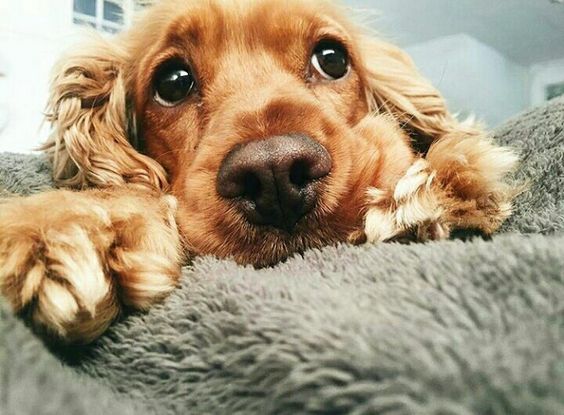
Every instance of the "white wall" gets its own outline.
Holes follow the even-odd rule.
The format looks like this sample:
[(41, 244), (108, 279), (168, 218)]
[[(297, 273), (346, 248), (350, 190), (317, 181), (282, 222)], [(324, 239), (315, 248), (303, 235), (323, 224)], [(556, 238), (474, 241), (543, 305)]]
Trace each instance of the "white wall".
[(3, 64), (4, 77), (0, 77), (0, 107), (8, 117), (8, 121), (0, 135), (0, 151), (27, 152), (38, 146), (41, 141), (45, 139), (45, 132), (40, 133), (39, 129), (42, 122), (42, 112), (46, 101), (51, 67), (62, 52), (76, 41), (77, 28), (72, 24), (72, 0), (0, 0), (0, 60)]
[(545, 89), (547, 85), (551, 84), (564, 82), (564, 59), (559, 59), (540, 63), (533, 65), (530, 70), (531, 86), (531, 95), (530, 97), (531, 105), (537, 105), (545, 101)]
[(407, 51), (411, 55), (422, 72), (444, 95), (452, 112), (459, 112), (462, 116), (473, 114), (479, 119), (485, 121), (489, 127), (494, 127), (516, 113), (526, 109), (529, 103), (528, 69), (509, 60), (492, 48), (465, 34), (457, 34), (436, 39), (408, 47)]

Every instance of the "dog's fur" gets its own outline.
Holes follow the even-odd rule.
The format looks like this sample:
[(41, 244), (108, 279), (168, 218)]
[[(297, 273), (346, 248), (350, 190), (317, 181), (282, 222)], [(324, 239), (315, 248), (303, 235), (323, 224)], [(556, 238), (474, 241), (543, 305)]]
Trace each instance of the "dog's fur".
[[(309, 248), (340, 242), (382, 241), (413, 233), (420, 240), (446, 238), (451, 228), (476, 228), (487, 234), (494, 232), (508, 215), (514, 190), (502, 180), (517, 162), (512, 151), (495, 146), (478, 125), (459, 123), (448, 111), (440, 94), (419, 74), (408, 56), (397, 47), (368, 35), (344, 18), (344, 11), (325, 1), (162, 0), (149, 8), (131, 30), (111, 40), (99, 39), (62, 60), (55, 73), (47, 115), (54, 129), (43, 149), (52, 157), (56, 182), (61, 186), (98, 189), (78, 192), (62, 190), (7, 202), (0, 212), (0, 285), (17, 312), (29, 310), (36, 324), (69, 341), (89, 342), (103, 332), (124, 305), (144, 309), (173, 289), (178, 279), (182, 253), (232, 257), (241, 264), (268, 265)], [(301, 220), (292, 234), (247, 223), (229, 201), (218, 196), (215, 183), (220, 163), (235, 145), (291, 132), (305, 134), (325, 146), (332, 158), (332, 172), (321, 181), (321, 196), (314, 210)], [(173, 109), (160, 106), (152, 99), (152, 80), (157, 67), (170, 58), (187, 60), (197, 77), (197, 92)], [(327, 37), (345, 45), (352, 65), (347, 77), (334, 81), (317, 79), (309, 64), (313, 46)]]

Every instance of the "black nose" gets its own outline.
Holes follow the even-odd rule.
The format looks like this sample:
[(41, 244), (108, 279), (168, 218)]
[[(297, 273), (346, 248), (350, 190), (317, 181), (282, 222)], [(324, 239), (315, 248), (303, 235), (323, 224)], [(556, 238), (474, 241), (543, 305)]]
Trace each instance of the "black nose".
[(301, 135), (287, 135), (274, 137), (237, 146), (223, 160), (217, 178), (217, 191), (221, 196), (234, 200), (249, 222), (259, 225), (270, 225), (290, 232), (299, 219), (312, 210), (317, 201), (319, 189), (319, 179), (330, 173), (332, 162), (329, 153), (322, 145), (308, 137)]

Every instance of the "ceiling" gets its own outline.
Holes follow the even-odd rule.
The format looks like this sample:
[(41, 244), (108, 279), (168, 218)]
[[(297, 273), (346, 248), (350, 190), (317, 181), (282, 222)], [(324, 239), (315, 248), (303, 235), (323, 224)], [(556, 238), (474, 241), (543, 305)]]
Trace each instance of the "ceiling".
[(465, 33), (493, 47), (510, 59), (523, 65), (528, 65), (549, 60), (564, 58), (564, 3), (556, 0), (344, 0), (344, 4), (361, 9), (375, 9), (382, 13), (378, 16), (372, 13), (360, 12), (360, 16), (372, 16), (367, 18), (372, 26), (385, 36), (394, 40), (404, 47), (439, 37), (460, 33)]

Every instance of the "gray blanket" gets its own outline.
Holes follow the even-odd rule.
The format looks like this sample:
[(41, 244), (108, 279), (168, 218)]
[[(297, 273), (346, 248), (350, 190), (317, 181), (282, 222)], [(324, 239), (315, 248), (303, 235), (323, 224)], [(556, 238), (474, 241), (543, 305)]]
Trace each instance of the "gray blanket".
[[(559, 101), (516, 118), (497, 131), (498, 141), (520, 149), (523, 161), (518, 177), (530, 180), (530, 188), (517, 200), (516, 213), (490, 242), (481, 239), (457, 240), (415, 245), (388, 244), (354, 247), (344, 245), (311, 251), (270, 269), (257, 270), (210, 258), (200, 258), (184, 270), (182, 285), (167, 301), (145, 314), (127, 316), (91, 347), (78, 350), (47, 349), (19, 320), (12, 316), (5, 305), (0, 305), (0, 414), (216, 414), (258, 413), (449, 414), (564, 414), (564, 100)], [(0, 188), (26, 193), (49, 188), (48, 167), (42, 158), (6, 154), (0, 155)]]

